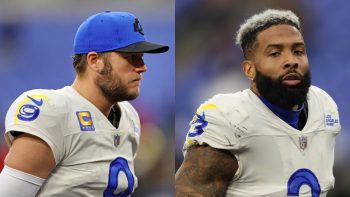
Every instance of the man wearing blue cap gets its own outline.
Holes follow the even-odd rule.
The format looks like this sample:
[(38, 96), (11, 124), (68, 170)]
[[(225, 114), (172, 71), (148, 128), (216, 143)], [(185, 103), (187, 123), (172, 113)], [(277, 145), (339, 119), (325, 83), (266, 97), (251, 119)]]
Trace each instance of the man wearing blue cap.
[(128, 101), (137, 98), (140, 92), (140, 82), (142, 78), (142, 73), (146, 72), (147, 68), (142, 59), (143, 53), (162, 53), (167, 51), (170, 47), (145, 41), (142, 27), (138, 19), (130, 13), (124, 12), (111, 12), (107, 11), (90, 17), (81, 24), (75, 35), (73, 64), (77, 74), (73, 84), (58, 90), (31, 90), (24, 93), (15, 100), (7, 113), (5, 139), (11, 148), (5, 160), (5, 166), (0, 175), (0, 196), (106, 196), (130, 196), (137, 186), (137, 178), (134, 171), (134, 162), (140, 139), (140, 121), (137, 113)]

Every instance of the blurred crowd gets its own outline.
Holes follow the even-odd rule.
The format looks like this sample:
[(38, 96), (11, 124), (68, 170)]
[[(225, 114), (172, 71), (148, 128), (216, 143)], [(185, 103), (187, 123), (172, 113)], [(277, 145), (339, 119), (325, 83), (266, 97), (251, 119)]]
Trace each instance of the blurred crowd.
[(0, 171), (3, 167), (3, 159), (8, 150), (3, 136), (5, 116), (10, 105), (22, 92), (32, 89), (57, 89), (72, 84), (74, 77), (74, 71), (72, 66), (73, 42), (75, 32), (82, 21), (90, 15), (107, 10), (118, 11), (128, 11), (134, 13), (139, 19), (147, 40), (165, 44), (170, 46), (170, 51), (160, 55), (144, 54), (144, 60), (148, 68), (141, 86), (141, 96), (132, 102), (140, 115), (142, 127), (141, 145), (136, 162), (136, 171), (139, 181), (138, 188), (133, 196), (173, 196), (174, 190), (173, 186), (174, 168), (174, 124), (175, 84), (174, 80), (175, 72), (175, 0), (150, 0), (146, 2), (136, 0), (108, 1), (81, 0), (39, 1), (34, 0), (24, 1), (10, 1), (0, 0), (0, 88), (1, 92), (0, 115)]
[(175, 140), (176, 170), (183, 160), (182, 149), (186, 134), (189, 129), (188, 125), (199, 105), (217, 93), (230, 93), (248, 88), (249, 84), (242, 72), (241, 64), (243, 57), (241, 50), (235, 43), (235, 37), (240, 24), (249, 17), (268, 8), (293, 10), (299, 17), (302, 25), (302, 31), (306, 44), (313, 84), (320, 87), (329, 93), (337, 103), (339, 108), (342, 131), (337, 137), (335, 165), (334, 169), (335, 177), (335, 188), (328, 196), (350, 196), (350, 190), (348, 186), (350, 182), (350, 172), (349, 168), (350, 158), (350, 148), (347, 144), (350, 139), (349, 131), (350, 127), (350, 106), (349, 101), (350, 93), (345, 85), (350, 74), (350, 62), (347, 49), (350, 43), (348, 35), (350, 29), (347, 24), (350, 19), (348, 11), (350, 2), (343, 0), (334, 2), (330, 0), (318, 1), (314, 0), (308, 1), (298, 0), (294, 1), (266, 0), (257, 1), (251, 0), (198, 0), (192, 1), (176, 0), (176, 103)]

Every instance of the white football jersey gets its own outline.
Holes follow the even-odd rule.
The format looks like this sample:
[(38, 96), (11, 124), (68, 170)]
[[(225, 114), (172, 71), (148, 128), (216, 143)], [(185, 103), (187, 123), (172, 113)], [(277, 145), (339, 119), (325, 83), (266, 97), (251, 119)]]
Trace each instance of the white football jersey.
[(113, 125), (104, 114), (91, 103), (79, 94), (72, 87), (68, 86), (62, 89), (56, 90), (32, 90), (24, 93), (14, 101), (7, 114), (5, 124), (6, 128), (5, 137), (9, 147), (14, 139), (11, 131), (17, 131), (31, 134), (40, 138), (46, 142), (52, 150), (56, 163), (56, 167), (38, 192), (37, 196), (55, 196), (76, 197), (81, 196), (90, 197), (103, 196), (108, 197), (118, 193), (121, 196), (129, 196), (137, 186), (137, 178), (134, 172), (134, 161), (139, 143), (140, 137), (140, 123), (138, 115), (134, 108), (127, 102), (122, 102), (118, 103), (121, 111), (121, 117), (118, 129)]
[(226, 196), (254, 197), (259, 196), (279, 197), (284, 196), (326, 196), (327, 192), (334, 187), (333, 165), (334, 159), (335, 137), (341, 129), (338, 112), (336, 104), (328, 94), (315, 86), (311, 86), (308, 95), (308, 117), (304, 128), (300, 131), (289, 125), (277, 116), (250, 90), (246, 90), (232, 94), (221, 94), (217, 95), (200, 106), (191, 122), (184, 147), (184, 155), (190, 146), (206, 144), (217, 149), (225, 149), (234, 154), (238, 161), (239, 167), (226, 192)]

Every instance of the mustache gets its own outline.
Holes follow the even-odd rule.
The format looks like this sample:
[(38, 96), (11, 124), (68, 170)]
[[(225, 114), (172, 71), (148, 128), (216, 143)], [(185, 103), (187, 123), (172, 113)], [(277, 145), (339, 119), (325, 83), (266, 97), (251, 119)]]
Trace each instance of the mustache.
[(279, 81), (291, 79), (302, 80), (304, 79), (304, 75), (296, 70), (289, 70), (283, 74), (278, 78), (279, 80)]
[(143, 80), (143, 77), (141, 73), (139, 76), (134, 78), (129, 81), (129, 83), (137, 81), (139, 81)]
[(132, 81), (139, 81), (143, 79), (140, 77), (138, 77), (131, 80)]

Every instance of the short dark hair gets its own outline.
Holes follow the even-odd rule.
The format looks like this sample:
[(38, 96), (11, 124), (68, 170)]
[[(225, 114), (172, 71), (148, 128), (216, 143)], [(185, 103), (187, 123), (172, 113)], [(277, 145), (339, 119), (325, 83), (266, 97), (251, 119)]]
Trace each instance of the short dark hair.
[(85, 66), (87, 63), (87, 54), (77, 54), (72, 56), (73, 60), (73, 66), (77, 74), (82, 74), (85, 70), (86, 66)]
[[(73, 66), (77, 74), (81, 74), (85, 72), (87, 61), (87, 54), (76, 54), (72, 56), (73, 60)], [(108, 53), (112, 51), (109, 51), (105, 52), (97, 53), (99, 56), (105, 59), (106, 59), (107, 52)]]
[(241, 25), (237, 33), (236, 40), (236, 44), (241, 46), (245, 59), (248, 59), (251, 53), (256, 47), (257, 35), (261, 32), (267, 29), (272, 26), (283, 24), (290, 25), (296, 27), (300, 32), (301, 29), (298, 17), (294, 13), (290, 11), (280, 10), (275, 10), (269, 9), (258, 14), (254, 15), (248, 19), (245, 23)]

